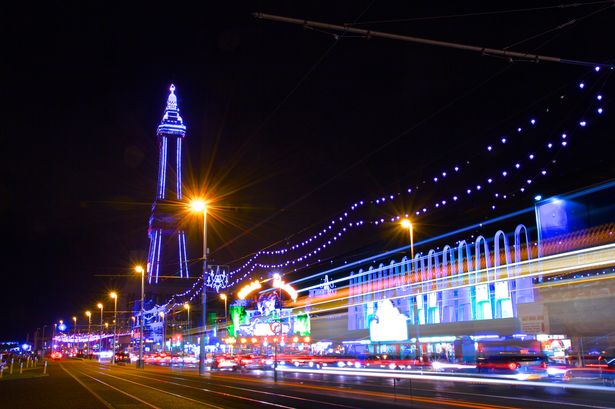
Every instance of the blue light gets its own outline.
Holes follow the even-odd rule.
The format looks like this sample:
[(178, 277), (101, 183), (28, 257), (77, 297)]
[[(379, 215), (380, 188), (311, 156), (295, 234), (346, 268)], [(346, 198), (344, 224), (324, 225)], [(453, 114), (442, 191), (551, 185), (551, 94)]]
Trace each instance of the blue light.
[(457, 201), (458, 197), (457, 196), (453, 196), (453, 200), (456, 201)]
[(541, 173), (542, 175), (546, 175), (547, 171), (546, 170), (542, 170)]
[(505, 171), (503, 171), (502, 174), (502, 176), (505, 176), (503, 177), (507, 176), (507, 172)]
[(516, 169), (519, 169), (520, 168), (520, 164), (518, 163), (516, 163), (515, 166)]
[(552, 148), (553, 144), (552, 146), (552, 143), (548, 143), (547, 146), (549, 149)]
[(579, 88), (583, 89), (585, 85), (582, 81), (580, 84), (579, 82)]
[(488, 152), (489, 151), (492, 151), (492, 146), (491, 145), (487, 147)]
[(492, 183), (492, 179), (490, 178), (486, 181), (488, 181), (488, 183)]
[(517, 132), (520, 132), (518, 133), (522, 132), (522, 128), (520, 126), (518, 129), (517, 127)]
[(562, 139), (566, 139), (567, 135), (567, 134), (564, 133), (561, 135)]
[(596, 96), (597, 100), (601, 101), (602, 99), (602, 94), (601, 96), (600, 94)]
[(455, 166), (454, 169), (456, 172), (460, 169), (459, 168), (458, 166)]
[(567, 142), (566, 141), (562, 141), (561, 145), (562, 143), (562, 146), (566, 147), (564, 146), (567, 146)]
[(585, 127), (587, 124), (587, 122), (583, 120), (584, 121), (580, 121), (579, 124), (581, 127)]
[(471, 189), (467, 189), (466, 193), (467, 191), (467, 194), (469, 194), (471, 193)]
[(58, 330), (63, 332), (64, 331), (65, 331), (67, 327), (66, 326), (66, 325), (62, 323), (63, 324), (58, 325)]
[(537, 201), (539, 201), (543, 198), (542, 197), (541, 195), (537, 195), (533, 198)]
[(530, 180), (529, 178), (526, 182), (529, 184), (533, 183), (532, 182), (531, 178)]
[(534, 154), (530, 154), (529, 157), (530, 160), (533, 160), (534, 158)]
[(535, 119), (531, 119), (530, 122), (532, 125), (535, 125), (536, 121)]
[(435, 177), (433, 178), (434, 182), (437, 182), (439, 180), (437, 179), (439, 178)]
[(504, 145), (505, 144), (507, 140), (505, 139), (507, 138), (502, 138), (501, 141)]
[(446, 172), (442, 172), (442, 177), (446, 177), (447, 175), (447, 173)]
[(599, 72), (600, 70), (600, 66), (597, 66), (594, 68), (596, 72)]
[(602, 114), (603, 112), (603, 108), (598, 108), (597, 111), (598, 114)]

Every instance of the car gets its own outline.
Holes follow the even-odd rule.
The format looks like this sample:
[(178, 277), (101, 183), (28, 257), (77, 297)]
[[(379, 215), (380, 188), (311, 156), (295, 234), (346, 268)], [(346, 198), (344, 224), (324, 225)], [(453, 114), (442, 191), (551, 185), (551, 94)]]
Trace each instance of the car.
[(219, 355), (213, 359), (211, 368), (219, 370), (232, 370), (234, 371), (240, 368), (240, 365), (238, 361), (235, 356), (229, 355)]
[(53, 353), (52, 351), (51, 358), (53, 360), (57, 360), (62, 359), (63, 355), (62, 353), (58, 351), (54, 351)]
[(547, 367), (548, 369), (548, 360), (545, 355), (535, 354), (500, 354), (477, 358), (476, 369), (478, 373), (500, 375), (498, 376), (510, 377), (521, 380), (530, 380), (543, 378), (548, 376)]
[(267, 366), (267, 360), (262, 356), (251, 354), (246, 355), (238, 356), (236, 358), (238, 361), (241, 369), (265, 369)]
[(115, 362), (118, 363), (129, 363), (131, 362), (129, 353), (123, 352), (117, 352), (115, 355)]
[(596, 385), (615, 386), (615, 358), (605, 362), (599, 366), (595, 364), (591, 364), (583, 367), (568, 368), (563, 375), (563, 381), (567, 383)]

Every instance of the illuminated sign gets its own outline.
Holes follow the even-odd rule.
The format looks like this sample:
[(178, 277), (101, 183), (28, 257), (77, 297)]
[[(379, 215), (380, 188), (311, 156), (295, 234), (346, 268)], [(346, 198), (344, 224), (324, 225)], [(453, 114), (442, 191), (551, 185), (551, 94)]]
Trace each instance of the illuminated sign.
[(407, 323), (408, 317), (400, 312), (389, 299), (378, 301), (376, 312), (369, 325), (370, 333), (370, 340), (373, 342), (400, 341), (404, 341), (408, 340), (408, 330)]

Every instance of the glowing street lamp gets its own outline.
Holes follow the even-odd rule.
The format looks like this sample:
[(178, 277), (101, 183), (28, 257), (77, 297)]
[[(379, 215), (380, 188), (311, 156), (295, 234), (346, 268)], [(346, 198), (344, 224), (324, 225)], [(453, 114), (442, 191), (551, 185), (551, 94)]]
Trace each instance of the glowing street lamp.
[(140, 332), (139, 355), (137, 366), (139, 368), (144, 368), (143, 356), (144, 342), (144, 281), (144, 276), (145, 270), (140, 264), (135, 267), (136, 272), (141, 275), (141, 291), (140, 314)]
[(188, 343), (191, 343), (190, 336), (190, 328), (191, 324), (190, 319), (190, 305), (187, 301), (183, 306), (184, 308), (187, 312), (187, 323), (188, 339)]
[[(403, 229), (408, 229), (409, 233), (410, 243), (410, 249), (411, 255), (409, 267), (409, 273), (410, 277), (413, 271), (414, 261), (414, 249), (413, 230), (413, 226), (412, 222), (408, 219), (404, 219), (400, 222)], [(418, 314), (418, 297), (423, 295), (422, 294), (418, 294), (415, 299), (413, 311), (415, 320), (416, 338), (416, 350), (417, 358), (420, 359), (422, 355), (419, 339), (419, 330), (420, 320)]]
[(77, 328), (77, 317), (75, 316), (73, 316), (72, 319), (74, 323), (73, 329), (73, 333), (76, 338)]
[(207, 322), (206, 308), (207, 296), (206, 287), (207, 255), (207, 203), (203, 200), (194, 200), (190, 203), (190, 207), (193, 212), (203, 214), (203, 279), (202, 302), (202, 313), (203, 331), (200, 344), (199, 353), (199, 375), (204, 375), (206, 371), (205, 342)]
[(112, 363), (115, 364), (116, 345), (117, 329), (117, 302), (118, 296), (116, 292), (112, 292), (111, 291), (110, 296), (114, 301), (114, 324), (113, 343), (112, 354), (113, 352), (112, 359)]
[(86, 317), (87, 315), (88, 321), (88, 343), (87, 341), (88, 356), (90, 353), (90, 348), (91, 322), (91, 313), (89, 310), (85, 312)]
[(162, 310), (160, 313), (159, 311), (159, 317), (162, 318), (162, 327), (163, 331), (162, 338), (162, 352), (165, 352), (166, 336), (166, 327), (165, 314)]
[(102, 303), (98, 303), (96, 307), (100, 309), (100, 327), (99, 348), (98, 353), (99, 351), (99, 357), (102, 350), (102, 346), (103, 326), (103, 309), (104, 307)]

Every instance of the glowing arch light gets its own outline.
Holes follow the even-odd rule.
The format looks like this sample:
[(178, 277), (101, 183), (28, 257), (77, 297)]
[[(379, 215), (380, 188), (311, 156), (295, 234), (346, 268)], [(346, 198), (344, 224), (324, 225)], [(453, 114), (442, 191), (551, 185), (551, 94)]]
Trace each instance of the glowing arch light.
[(296, 290), (289, 284), (286, 283), (282, 280), (278, 277), (273, 280), (273, 287), (275, 288), (279, 288), (283, 290), (290, 296), (293, 301), (297, 301), (298, 294)]
[(247, 285), (242, 288), (241, 289), (238, 293), (238, 298), (242, 300), (243, 300), (251, 293), (256, 290), (258, 290), (262, 287), (259, 281), (253, 281)]

